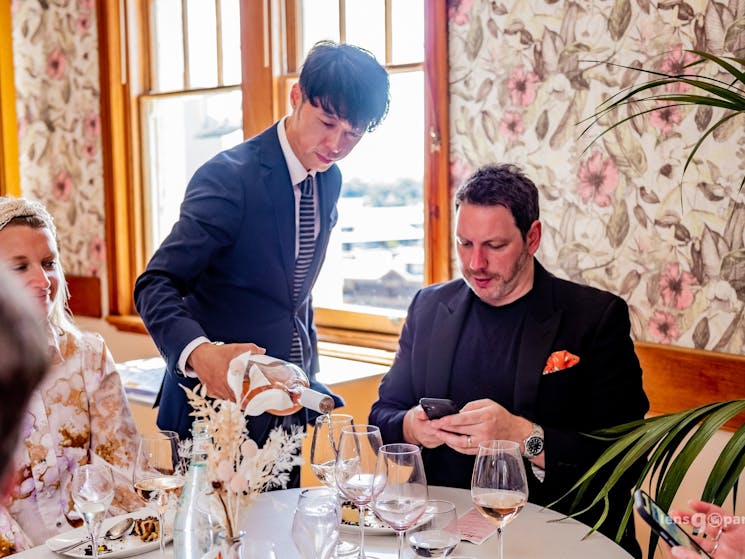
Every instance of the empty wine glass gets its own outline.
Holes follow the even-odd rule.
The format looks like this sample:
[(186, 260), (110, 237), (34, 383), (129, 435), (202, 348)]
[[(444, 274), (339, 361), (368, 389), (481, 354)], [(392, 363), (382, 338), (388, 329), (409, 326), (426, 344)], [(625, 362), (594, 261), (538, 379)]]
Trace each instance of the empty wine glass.
[[(335, 479), (335, 464), (342, 427), (354, 424), (352, 415), (336, 413), (320, 415), (315, 422), (310, 453), (310, 462), (312, 473), (326, 486), (338, 493), (338, 489)], [(358, 546), (352, 542), (339, 539), (336, 549), (336, 556), (342, 556), (351, 554), (358, 550)]]
[(183, 474), (183, 463), (178, 453), (179, 445), (179, 439), (178, 434), (172, 431), (162, 431), (158, 433), (144, 436), (140, 439), (133, 472), (133, 484), (135, 491), (145, 503), (153, 505), (157, 512), (159, 523), (158, 533), (161, 555), (165, 554), (165, 543), (164, 536), (165, 528), (164, 517), (169, 504), (177, 502), (185, 481)]
[(498, 550), (498, 559), (503, 559), (503, 529), (525, 506), (528, 496), (528, 489), (523, 460), (517, 442), (491, 439), (480, 444), (474, 466), (471, 485), (472, 500), (481, 514), (492, 521), (497, 525)]
[(339, 535), (339, 526), (341, 519), (341, 505), (338, 494), (335, 490), (323, 487), (303, 490), (300, 494), (292, 525), (292, 539), (303, 559), (330, 559), (334, 554)]
[(98, 559), (98, 533), (100, 526), (113, 499), (115, 491), (114, 481), (112, 471), (108, 466), (87, 464), (79, 467), (73, 474), (71, 492), (73, 501), (76, 509), (83, 519), (89, 533), (91, 541), (92, 555), (94, 559)]
[(460, 541), (460, 533), (458, 529), (456, 509), (452, 502), (443, 500), (429, 500), (421, 520), (417, 525), (407, 531), (408, 544), (418, 557), (448, 557), (455, 549)]
[(372, 505), (375, 515), (392, 527), (398, 536), (398, 559), (402, 559), (403, 547), (403, 533), (417, 522), (426, 508), (428, 497), (426, 477), (419, 447), (413, 444), (397, 443), (384, 445), (380, 448), (375, 475), (382, 488), (375, 496)]
[(364, 542), (365, 528), (364, 515), (364, 507), (371, 502), (381, 488), (380, 479), (376, 479), (375, 473), (378, 453), (382, 444), (382, 440), (379, 428), (372, 425), (351, 425), (342, 428), (337, 455), (335, 471), (336, 482), (344, 497), (354, 503), (358, 508), (359, 517), (360, 539), (358, 559), (365, 559)]

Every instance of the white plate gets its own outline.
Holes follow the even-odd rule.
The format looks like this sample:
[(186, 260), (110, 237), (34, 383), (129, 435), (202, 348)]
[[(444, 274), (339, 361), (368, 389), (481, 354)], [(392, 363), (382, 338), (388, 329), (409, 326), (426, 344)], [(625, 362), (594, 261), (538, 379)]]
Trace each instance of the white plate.
[[(143, 542), (140, 537), (133, 534), (113, 541), (103, 539), (103, 535), (110, 526), (127, 517), (142, 518), (149, 516), (157, 516), (151, 509), (142, 509), (125, 515), (108, 518), (103, 521), (100, 531), (100, 542), (105, 544), (110, 551), (100, 552), (98, 557), (109, 559), (128, 557), (159, 549), (159, 543), (157, 539), (152, 542)], [(53, 551), (84, 538), (89, 534), (84, 526), (47, 539), (46, 545)], [(61, 554), (70, 557), (85, 559), (90, 559), (92, 555), (85, 555), (85, 549), (90, 544), (86, 542), (74, 548)], [(166, 544), (172, 540), (172, 533), (168, 526), (164, 536)]]

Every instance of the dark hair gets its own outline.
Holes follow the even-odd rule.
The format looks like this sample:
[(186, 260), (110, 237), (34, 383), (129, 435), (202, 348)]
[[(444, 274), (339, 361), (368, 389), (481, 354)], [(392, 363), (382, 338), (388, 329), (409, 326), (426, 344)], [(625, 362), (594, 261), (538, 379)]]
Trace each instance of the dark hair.
[(535, 185), (517, 166), (509, 164), (483, 166), (470, 175), (458, 188), (454, 196), (456, 211), (463, 203), (485, 206), (500, 205), (508, 209), (512, 213), (517, 227), (525, 238), (532, 223), (539, 219), (539, 212), (538, 191)]
[(371, 53), (359, 47), (327, 41), (322, 41), (315, 44), (308, 54), (302, 68), (299, 79), (299, 85), (304, 97), (315, 107), (319, 105), (327, 112), (347, 121), (356, 129), (369, 132), (376, 128), (387, 114), (389, 103), (389, 83), (387, 71), (379, 64)]
[(0, 480), (7, 472), (3, 471), (11, 461), (22, 417), (31, 394), (47, 370), (49, 357), (46, 335), (42, 327), (42, 320), (13, 274), (0, 264), (0, 394), (2, 401), (0, 408)]

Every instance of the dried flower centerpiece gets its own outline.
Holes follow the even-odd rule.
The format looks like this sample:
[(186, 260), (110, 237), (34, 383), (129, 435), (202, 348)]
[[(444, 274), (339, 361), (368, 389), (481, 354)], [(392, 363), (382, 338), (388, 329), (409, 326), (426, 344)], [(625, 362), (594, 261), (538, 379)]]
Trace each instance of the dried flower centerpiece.
[(304, 434), (300, 426), (293, 426), (289, 432), (281, 428), (274, 429), (261, 449), (249, 436), (249, 424), (248, 417), (236, 402), (240, 402), (243, 377), (229, 372), (227, 380), (235, 395), (235, 401), (207, 398), (206, 387), (199, 385), (193, 390), (183, 387), (194, 410), (191, 415), (206, 424), (211, 440), (207, 445), (207, 471), (213, 497), (219, 505), (210, 507), (220, 511), (226, 538), (234, 538), (240, 535), (239, 515), (243, 509), (251, 504), (258, 494), (274, 488), (286, 487), (292, 467), (302, 464), (300, 452)]

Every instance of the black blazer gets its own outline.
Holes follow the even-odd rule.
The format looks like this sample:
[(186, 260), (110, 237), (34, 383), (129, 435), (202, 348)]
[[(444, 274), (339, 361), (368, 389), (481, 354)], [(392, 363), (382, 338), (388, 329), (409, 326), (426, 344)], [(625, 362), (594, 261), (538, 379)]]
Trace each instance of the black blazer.
[[(306, 359), (303, 367), (315, 388), (328, 393), (328, 389), (313, 380), (318, 368), (317, 339), (310, 293), (324, 259), (330, 233), (337, 220), (336, 204), (341, 189), (341, 174), (336, 166), (316, 175), (320, 218), (320, 229), (313, 260), (297, 303), (292, 299), (295, 252), (295, 201), (289, 173), (274, 125), (259, 135), (217, 155), (198, 169), (188, 184), (178, 221), (151, 259), (145, 271), (137, 280), (134, 293), (137, 309), (167, 364), (167, 369), (161, 390), (157, 426), (187, 435), (193, 419), (189, 414), (191, 410), (181, 385), (193, 387), (198, 381), (175, 374), (181, 353), (186, 345), (199, 336), (222, 342), (252, 342), (266, 348), (269, 355), (289, 360), (293, 326), (297, 326)], [(265, 414), (251, 420), (250, 433), (261, 445), (271, 420)], [(336, 397), (337, 406), (344, 402)]]
[[(613, 294), (553, 277), (536, 260), (534, 284), (519, 346), (512, 412), (537, 423), (545, 429), (545, 480), (539, 483), (526, 461), (530, 501), (542, 505), (548, 504), (565, 493), (602, 451), (603, 446), (579, 433), (643, 418), (649, 407), (642, 385), (641, 369), (630, 336), (630, 322), (626, 302)], [(420, 397), (447, 397), (450, 383), (468, 384), (468, 378), (452, 378), (451, 372), (460, 333), (472, 300), (471, 290), (461, 278), (450, 282), (428, 287), (418, 292), (410, 306), (395, 361), (381, 383), (378, 400), (373, 404), (369, 420), (380, 427), (385, 443), (403, 441), (402, 423), (405, 412), (417, 404)], [(422, 450), (428, 483), (469, 488), (474, 459), (444, 446)], [(542, 372), (550, 353), (564, 349), (580, 357), (579, 364), (545, 376)], [(625, 507), (628, 493), (621, 489), (612, 514), (619, 519)], [(619, 523), (612, 518), (604, 524), (604, 531), (614, 536)], [(566, 513), (571, 503), (570, 498), (555, 508)], [(485, 397), (474, 392), (472, 400)], [(485, 347), (484, 359), (492, 358)], [(588, 523), (589, 516), (579, 518)]]

